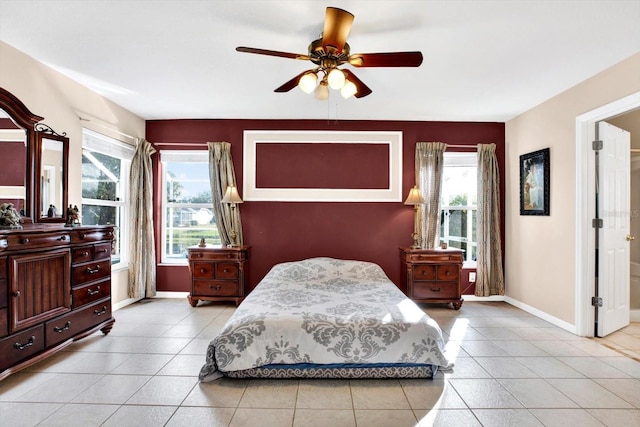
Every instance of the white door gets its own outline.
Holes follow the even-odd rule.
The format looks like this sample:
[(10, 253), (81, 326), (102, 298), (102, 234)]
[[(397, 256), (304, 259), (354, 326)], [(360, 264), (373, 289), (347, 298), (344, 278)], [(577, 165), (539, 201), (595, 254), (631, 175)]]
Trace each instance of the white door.
[(598, 247), (598, 279), (597, 286), (598, 296), (602, 298), (602, 307), (597, 308), (597, 335), (603, 337), (629, 324), (630, 314), (630, 247), (629, 243), (630, 221), (630, 133), (605, 122), (598, 122), (598, 139), (603, 141), (603, 148), (599, 151), (598, 196), (598, 215), (603, 221), (603, 228), (600, 229)]

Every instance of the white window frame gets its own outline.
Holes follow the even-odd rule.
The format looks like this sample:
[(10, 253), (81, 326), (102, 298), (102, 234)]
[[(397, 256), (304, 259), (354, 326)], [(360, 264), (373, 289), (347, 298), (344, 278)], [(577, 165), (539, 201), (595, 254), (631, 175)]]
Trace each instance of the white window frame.
[[(208, 203), (178, 203), (167, 201), (167, 176), (164, 166), (166, 162), (186, 162), (209, 163), (209, 154), (208, 150), (162, 150), (160, 153), (160, 173), (162, 178), (161, 201), (162, 220), (161, 231), (161, 264), (170, 265), (188, 265), (188, 259), (177, 258), (168, 256), (166, 243), (168, 233), (167, 226), (167, 210), (170, 208), (201, 208), (212, 209), (212, 204)], [(216, 242), (206, 242), (210, 244)]]
[[(444, 219), (442, 226), (445, 234), (439, 237), (440, 242), (444, 242), (457, 241), (467, 243), (467, 249), (464, 255), (464, 261), (473, 261), (473, 248), (475, 248), (477, 254), (477, 241), (472, 241), (473, 220), (474, 216), (472, 211), (476, 211), (475, 217), (477, 218), (477, 205), (451, 206), (444, 204), (449, 198), (444, 196), (444, 181), (443, 186), (441, 209), (441, 215)], [(444, 152), (444, 168), (459, 167), (475, 167), (477, 171), (477, 152)], [(452, 238), (448, 233), (449, 229), (449, 213), (442, 214), (443, 211), (453, 211), (467, 211), (467, 238), (464, 238), (456, 236)], [(475, 190), (476, 194), (476, 203), (477, 201), (477, 183)]]
[(128, 197), (129, 193), (129, 175), (132, 159), (135, 152), (135, 147), (124, 142), (88, 129), (82, 128), (82, 142), (83, 156), (85, 149), (118, 158), (122, 161), (121, 174), (119, 182), (120, 187), (118, 192), (121, 196), (121, 200), (112, 201), (84, 198), (80, 199), (82, 204), (115, 207), (120, 211), (118, 217), (123, 223), (114, 225), (119, 228), (119, 242), (120, 250), (118, 263), (114, 264), (112, 259), (112, 266), (113, 271), (128, 269), (130, 260), (129, 252), (129, 229), (128, 225), (129, 211)]

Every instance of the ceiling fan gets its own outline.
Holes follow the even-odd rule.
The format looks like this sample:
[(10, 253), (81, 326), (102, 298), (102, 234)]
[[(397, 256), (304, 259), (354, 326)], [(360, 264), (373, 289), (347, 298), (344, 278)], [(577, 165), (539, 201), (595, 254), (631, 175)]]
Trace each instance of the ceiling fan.
[(346, 63), (358, 68), (365, 67), (419, 67), (424, 59), (420, 51), (402, 52), (368, 53), (351, 54), (349, 45), (346, 41), (354, 19), (354, 15), (342, 9), (327, 6), (322, 37), (311, 42), (308, 48), (308, 54), (300, 54), (246, 47), (237, 47), (236, 51), (301, 60), (308, 60), (316, 64), (315, 68), (304, 71), (274, 90), (276, 92), (287, 92), (297, 86), (306, 93), (314, 92), (317, 99), (327, 99), (329, 95), (329, 87), (340, 90), (343, 97), (348, 98), (352, 96), (362, 98), (372, 93), (371, 89), (350, 71), (338, 68)]

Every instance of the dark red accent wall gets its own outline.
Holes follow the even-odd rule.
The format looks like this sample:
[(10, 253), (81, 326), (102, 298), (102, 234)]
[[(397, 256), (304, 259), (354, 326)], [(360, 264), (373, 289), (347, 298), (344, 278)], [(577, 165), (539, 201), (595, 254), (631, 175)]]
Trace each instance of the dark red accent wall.
[[(240, 208), (243, 222), (244, 244), (252, 246), (250, 263), (249, 288), (253, 288), (275, 263), (320, 256), (370, 261), (379, 264), (391, 279), (404, 291), (404, 287), (400, 282), (399, 247), (410, 245), (413, 226), (413, 208), (400, 202), (368, 203), (335, 202), (331, 203), (299, 202), (245, 202)], [(206, 142), (231, 142), (238, 189), (242, 189), (243, 163), (243, 130), (256, 130), (381, 131), (403, 131), (403, 198), (415, 182), (414, 156), (416, 142), (440, 141), (452, 145), (465, 145), (474, 146), (480, 143), (495, 143), (500, 171), (503, 251), (504, 253), (504, 199), (505, 123), (376, 121), (274, 120), (155, 120), (146, 122), (146, 138), (159, 149), (207, 149)], [(157, 291), (189, 291), (189, 273), (187, 266), (169, 266), (160, 264), (161, 242), (159, 232), (161, 228), (160, 182), (158, 171), (158, 154), (154, 154), (154, 163), (156, 182), (154, 188), (156, 242), (158, 258)], [(460, 150), (449, 147), (448, 151)]]

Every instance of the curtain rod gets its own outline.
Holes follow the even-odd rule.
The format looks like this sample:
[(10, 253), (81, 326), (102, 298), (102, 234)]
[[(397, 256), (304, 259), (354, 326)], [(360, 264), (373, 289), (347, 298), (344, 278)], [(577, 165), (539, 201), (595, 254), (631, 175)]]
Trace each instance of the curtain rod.
[(447, 144), (447, 148), (460, 148), (477, 150), (477, 146), (475, 145), (453, 145)]
[(165, 145), (180, 146), (206, 146), (207, 144), (206, 142), (194, 143), (196, 142), (191, 143), (179, 142), (152, 142), (153, 145), (161, 146)]

